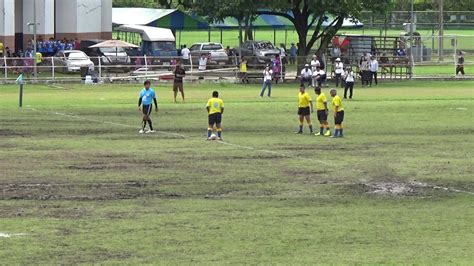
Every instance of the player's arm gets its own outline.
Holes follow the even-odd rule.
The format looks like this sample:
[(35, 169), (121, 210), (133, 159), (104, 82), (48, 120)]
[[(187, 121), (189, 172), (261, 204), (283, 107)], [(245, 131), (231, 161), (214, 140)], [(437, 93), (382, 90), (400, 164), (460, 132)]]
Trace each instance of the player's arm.
[(225, 113), (224, 112), (224, 107), (222, 105), (221, 110), (221, 114)]
[(334, 117), (336, 117), (337, 114), (339, 110), (339, 106), (337, 104), (335, 107)]
[(156, 112), (158, 112), (158, 107), (156, 98), (157, 97), (153, 98), (154, 103)]
[(140, 98), (139, 96), (138, 105), (138, 109), (141, 110), (142, 100), (141, 96)]
[(309, 102), (310, 104), (310, 108), (312, 114), (314, 111), (313, 103), (311, 99)]
[(326, 115), (328, 114), (328, 108), (326, 100), (323, 104), (324, 104)]

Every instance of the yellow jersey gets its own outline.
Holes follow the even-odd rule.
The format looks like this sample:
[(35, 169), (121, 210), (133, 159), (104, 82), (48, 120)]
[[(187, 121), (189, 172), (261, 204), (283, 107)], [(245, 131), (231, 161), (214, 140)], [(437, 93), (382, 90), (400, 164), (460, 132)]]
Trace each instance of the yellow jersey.
[(312, 100), (311, 97), (308, 92), (301, 93), (301, 91), (298, 95), (299, 99), (299, 103), (298, 107), (301, 108), (309, 107), (311, 100)]
[(42, 54), (43, 53), (38, 52), (36, 52), (36, 63), (38, 64), (42, 63), (42, 57), (43, 59)]
[(324, 93), (321, 92), (318, 96), (316, 100), (316, 106), (317, 110), (326, 110), (325, 103), (327, 103), (327, 99)]
[(209, 115), (216, 113), (222, 113), (222, 111), (224, 107), (224, 103), (221, 99), (217, 98), (210, 98), (207, 103), (207, 107), (209, 107)]
[(336, 112), (336, 105), (338, 108), (338, 112), (343, 111), (344, 109), (342, 103), (342, 101), (339, 95), (337, 95), (333, 97), (332, 102), (333, 111)]
[(243, 63), (243, 61), (240, 65), (240, 72), (244, 73), (247, 72), (247, 63)]

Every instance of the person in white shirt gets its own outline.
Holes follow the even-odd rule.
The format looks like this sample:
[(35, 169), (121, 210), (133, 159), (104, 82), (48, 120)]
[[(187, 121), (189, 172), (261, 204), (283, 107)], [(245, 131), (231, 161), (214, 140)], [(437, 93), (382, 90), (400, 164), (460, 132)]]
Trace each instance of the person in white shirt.
[(346, 69), (346, 70), (344, 73), (343, 79), (345, 80), (344, 95), (344, 99), (347, 99), (347, 95), (348, 89), (350, 93), (349, 95), (349, 99), (352, 99), (354, 83), (355, 83), (355, 74), (350, 66), (349, 65)]
[(327, 77), (325, 71), (320, 68), (322, 67), (318, 66), (317, 65), (315, 73), (314, 71), (313, 74), (313, 87), (316, 87), (316, 84), (318, 87), (322, 87), (322, 84), (323, 86), (325, 82)]
[(373, 56), (370, 61), (369, 64), (370, 77), (370, 81), (369, 86), (372, 86), (372, 81), (374, 78), (375, 84), (376, 85), (378, 85), (377, 74), (379, 65), (377, 59)]
[[(201, 54), (201, 57), (199, 59), (198, 70), (201, 71), (205, 71), (207, 67), (208, 55), (205, 54)], [(200, 75), (199, 79), (203, 79), (205, 77), (201, 76)]]
[(183, 48), (181, 50), (182, 61), (183, 65), (189, 65), (190, 63), (190, 50), (185, 46), (187, 45), (183, 45)]
[(207, 67), (208, 56), (206, 54), (202, 54), (199, 60), (199, 63), (198, 70), (203, 71), (205, 71)]
[(316, 67), (320, 66), (320, 63), (318, 59), (317, 60), (317, 55), (313, 55), (313, 58), (311, 62), (310, 63), (312, 72), (314, 73), (316, 71)]
[(268, 87), (268, 97), (271, 97), (272, 81), (273, 76), (273, 72), (270, 67), (271, 66), (267, 66), (263, 72), (263, 82), (262, 89), (260, 94), (260, 98), (263, 98), (265, 91)]
[(335, 60), (334, 69), (335, 77), (336, 87), (339, 87), (339, 83), (341, 83), (341, 88), (343, 85), (343, 83), (341, 78), (344, 71), (344, 68), (343, 63), (342, 63), (340, 58), (336, 58)]
[(312, 76), (313, 72), (312, 71), (309, 67), (309, 64), (305, 64), (305, 67), (301, 70), (300, 77), (300, 85), (303, 86), (305, 82), (308, 82), (308, 86), (311, 86), (312, 84)]

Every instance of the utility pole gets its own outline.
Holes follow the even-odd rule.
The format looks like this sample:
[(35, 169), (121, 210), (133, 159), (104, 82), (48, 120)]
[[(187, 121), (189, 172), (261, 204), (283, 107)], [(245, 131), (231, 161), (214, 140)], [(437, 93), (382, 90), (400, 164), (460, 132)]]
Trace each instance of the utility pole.
[(414, 0), (411, 0), (410, 25), (410, 60), (411, 72), (410, 77), (412, 77), (414, 72), (414, 44), (413, 40), (414, 22)]
[(33, 0), (33, 25), (34, 23), (33, 29), (33, 33), (34, 37), (33, 46), (34, 49), (33, 54), (34, 62), (33, 69), (34, 67), (33, 74), (34, 72), (34, 77), (35, 83), (37, 80), (37, 62), (36, 58), (37, 48), (37, 28), (36, 9), (36, 0)]
[(444, 32), (444, 0), (439, 0), (439, 32), (438, 36), (439, 40), (438, 47), (438, 53), (439, 61), (443, 61), (443, 44), (444, 38), (443, 40)]

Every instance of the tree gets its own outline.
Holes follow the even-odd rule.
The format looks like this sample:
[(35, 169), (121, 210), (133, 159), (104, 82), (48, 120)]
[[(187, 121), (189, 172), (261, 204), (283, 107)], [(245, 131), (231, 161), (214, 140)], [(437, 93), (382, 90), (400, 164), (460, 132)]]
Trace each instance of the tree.
[[(326, 49), (332, 38), (342, 26), (345, 18), (356, 18), (362, 10), (370, 10), (378, 12), (383, 12), (391, 0), (265, 0), (261, 1), (235, 0), (217, 0), (213, 1), (205, 0), (182, 0), (188, 7), (198, 11), (198, 14), (205, 14), (211, 19), (222, 20), (228, 16), (232, 16), (241, 19), (247, 16), (268, 14), (266, 15), (274, 15), (286, 18), (291, 21), (298, 35), (299, 42), (298, 44), (299, 56), (307, 56), (317, 41), (321, 43), (317, 51), (322, 52)], [(323, 27), (323, 23), (328, 19), (328, 17), (332, 18), (329, 27)]]
[(256, 18), (257, 6), (257, 1), (251, 0), (218, 0), (214, 1), (204, 0), (180, 0), (180, 5), (186, 8), (191, 9), (198, 14), (206, 18), (210, 23), (217, 22), (223, 22), (226, 17), (233, 17), (238, 21), (239, 27), (239, 43), (242, 43), (243, 39), (242, 31), (245, 29), (245, 39), (252, 39), (253, 35), (252, 36), (251, 25)]

